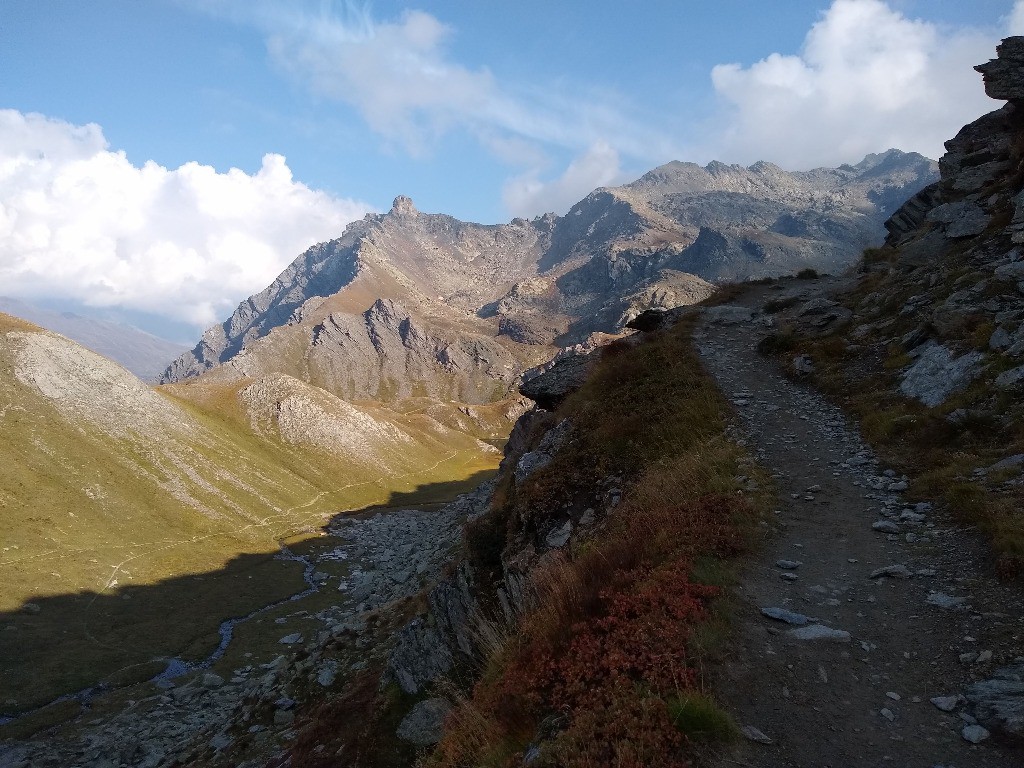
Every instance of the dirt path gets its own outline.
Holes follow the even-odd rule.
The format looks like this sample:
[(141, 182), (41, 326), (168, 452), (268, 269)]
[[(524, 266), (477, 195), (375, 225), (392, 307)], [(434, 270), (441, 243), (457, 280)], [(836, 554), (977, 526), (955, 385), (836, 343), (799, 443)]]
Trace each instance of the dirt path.
[[(753, 726), (770, 739), (770, 744), (747, 741), (722, 765), (789, 766), (1011, 767), (1024, 765), (1024, 752), (989, 738), (974, 746), (961, 734), (972, 718), (962, 700), (947, 714), (930, 701), (933, 697), (954, 696), (1024, 654), (1024, 600), (1019, 585), (1000, 584), (992, 577), (984, 546), (973, 533), (955, 527), (941, 511), (904, 502), (900, 477), (889, 477), (840, 411), (817, 394), (786, 379), (753, 348), (767, 331), (763, 316), (745, 317), (746, 311), (779, 294), (762, 287), (726, 307), (709, 310), (696, 336), (702, 356), (739, 413), (739, 424), (751, 449), (775, 477), (780, 496), (775, 517), (779, 529), (742, 574), (734, 645), (717, 688), (725, 704), (742, 726)], [(779, 608), (813, 619), (801, 627), (765, 616), (763, 608)], [(820, 625), (841, 632), (830, 639), (799, 639), (791, 633)], [(891, 532), (872, 530), (877, 521), (888, 521)], [(887, 566), (896, 566), (892, 576), (871, 576)], [(933, 605), (931, 601), (954, 603), (953, 608)]]

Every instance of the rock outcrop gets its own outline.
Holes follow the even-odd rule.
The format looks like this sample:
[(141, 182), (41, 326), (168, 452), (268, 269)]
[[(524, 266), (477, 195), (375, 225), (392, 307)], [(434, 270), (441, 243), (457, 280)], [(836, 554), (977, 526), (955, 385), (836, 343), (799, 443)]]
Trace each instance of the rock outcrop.
[(998, 58), (979, 66), (989, 96), (1009, 103), (966, 126), (946, 144), (947, 153), (939, 160), (940, 179), (909, 199), (885, 222), (889, 234), (884, 249), (869, 254), (862, 268), (867, 282), (878, 286), (859, 298), (853, 314), (854, 337), (859, 343), (894, 336), (912, 360), (901, 372), (901, 392), (935, 409), (971, 386), (1013, 391), (1024, 384), (1024, 378), (1013, 373), (1024, 361), (1024, 145), (1020, 142), (1024, 125), (1024, 37), (1011, 37), (998, 46)]

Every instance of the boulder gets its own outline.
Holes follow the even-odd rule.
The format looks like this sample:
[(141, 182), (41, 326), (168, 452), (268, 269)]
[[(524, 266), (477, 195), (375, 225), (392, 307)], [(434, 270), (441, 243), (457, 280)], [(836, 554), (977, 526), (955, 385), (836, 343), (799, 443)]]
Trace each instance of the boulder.
[(1024, 659), (1018, 659), (1013, 665), (997, 670), (992, 678), (974, 683), (967, 690), (966, 697), (973, 706), (975, 715), (980, 723), (992, 730), (1017, 739), (1024, 739)]
[(444, 719), (451, 710), (451, 706), (444, 699), (433, 698), (418, 702), (399, 724), (396, 733), (398, 738), (420, 747), (430, 746), (439, 742), (442, 736)]
[(545, 371), (522, 383), (519, 390), (522, 395), (536, 402), (539, 407), (545, 410), (555, 410), (565, 398), (583, 386), (593, 359), (591, 355), (569, 355), (557, 361)]
[(900, 390), (905, 396), (917, 399), (929, 407), (936, 407), (946, 401), (951, 395), (964, 389), (981, 374), (982, 353), (975, 351), (956, 357), (944, 346), (935, 342), (930, 342), (922, 347), (916, 363), (903, 374)]
[(995, 380), (995, 385), (1000, 389), (1010, 389), (1020, 387), (1024, 381), (1024, 366), (1021, 366), (1005, 371), (997, 376)]
[(955, 239), (972, 236), (982, 233), (989, 225), (991, 218), (977, 203), (969, 200), (962, 200), (957, 202), (947, 203), (936, 207), (927, 213), (927, 220), (945, 225), (945, 233), (948, 238)]
[(625, 324), (626, 328), (637, 330), (646, 333), (659, 329), (663, 325), (667, 312), (663, 309), (655, 308), (645, 310)]
[(536, 449), (523, 454), (517, 463), (514, 472), (515, 483), (519, 484), (534, 472), (546, 466), (553, 460), (554, 456), (564, 443), (572, 427), (572, 422), (568, 419), (564, 419), (552, 429), (545, 433)]

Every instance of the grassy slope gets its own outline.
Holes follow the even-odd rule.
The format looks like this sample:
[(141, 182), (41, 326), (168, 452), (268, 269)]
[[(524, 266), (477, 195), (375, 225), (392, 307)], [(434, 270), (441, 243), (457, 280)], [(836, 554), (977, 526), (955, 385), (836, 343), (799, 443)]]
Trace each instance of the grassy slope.
[(609, 477), (620, 477), (623, 500), (591, 538), (545, 560), (531, 575), (537, 603), (523, 614), (514, 630), (498, 621), (489, 632), (491, 648), (479, 681), (449, 719), (445, 737), (427, 764), (439, 766), (500, 766), (521, 764), (526, 746), (543, 741), (537, 765), (684, 765), (701, 742), (732, 738), (736, 728), (709, 698), (701, 668), (713, 657), (724, 630), (723, 603), (714, 598), (731, 578), (728, 557), (748, 547), (762, 497), (743, 498), (737, 478), (739, 474), (761, 476), (748, 458), (724, 436), (728, 407), (699, 363), (685, 322), (669, 332), (657, 333), (638, 346), (612, 345), (584, 387), (561, 406), (558, 415), (574, 420), (573, 436), (552, 463), (515, 490), (506, 483), (492, 512), (477, 522), (467, 534), (468, 555), (482, 573), (495, 566), (494, 555), (526, 529), (546, 529), (545, 515), (557, 515), (567, 505), (586, 504)]
[[(253, 431), (237, 403), (236, 391), (230, 388), (191, 401), (172, 397), (180, 418), (154, 433), (116, 437), (62, 414), (51, 401), (15, 379), (11, 354), (0, 353), (0, 573), (6, 585), (0, 598), (0, 680), (0, 712), (21, 709), (141, 664), (138, 675), (152, 670), (144, 664), (154, 656), (179, 653), (204, 654), (215, 644), (217, 623), (303, 588), (299, 568), (270, 560), (279, 539), (316, 530), (329, 513), (386, 502), (392, 494), (464, 478), (494, 466), (495, 459), (464, 433), (440, 433), (431, 421), (415, 415), (392, 420), (415, 440), (383, 466), (371, 467)], [(0, 315), (0, 334), (34, 328)]]

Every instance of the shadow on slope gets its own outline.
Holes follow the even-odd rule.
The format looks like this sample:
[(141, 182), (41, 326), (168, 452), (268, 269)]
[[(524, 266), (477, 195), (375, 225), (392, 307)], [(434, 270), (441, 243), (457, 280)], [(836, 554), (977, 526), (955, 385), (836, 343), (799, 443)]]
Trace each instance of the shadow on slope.
[[(207, 659), (220, 643), (219, 625), (227, 619), (247, 616), (255, 611), (304, 592), (308, 586), (303, 576), (305, 564), (299, 559), (284, 559), (276, 552), (241, 552), (220, 569), (174, 577), (149, 585), (122, 584), (109, 591), (87, 591), (41, 598), (23, 604), (18, 611), (0, 612), (0, 716), (12, 716), (43, 708), (0, 727), (0, 739), (25, 737), (39, 728), (77, 716), (91, 697), (90, 687), (105, 690), (141, 683), (162, 672), (171, 657), (195, 663)], [(416, 506), (425, 513), (490, 478), (495, 471), (483, 469), (462, 480), (422, 484), (409, 492), (392, 492), (384, 503), (336, 514), (323, 525), (300, 532), (277, 542), (295, 556), (311, 557), (337, 546), (339, 540), (328, 532), (333, 523), (342, 518)], [(345, 563), (317, 562), (316, 568), (333, 576), (345, 573)], [(258, 643), (265, 650), (279, 651), (279, 629), (267, 643)], [(328, 604), (340, 601), (333, 587), (321, 593)], [(60, 696), (68, 699), (49, 707)]]

